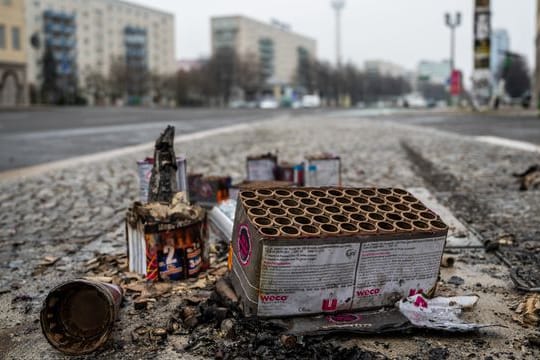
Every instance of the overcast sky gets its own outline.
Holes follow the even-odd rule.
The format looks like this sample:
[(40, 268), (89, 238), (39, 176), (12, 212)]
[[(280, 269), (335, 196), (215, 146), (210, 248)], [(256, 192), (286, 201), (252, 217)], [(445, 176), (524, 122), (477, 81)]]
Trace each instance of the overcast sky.
[[(347, 0), (342, 18), (343, 30), (343, 59), (361, 65), (368, 59), (381, 59), (391, 61), (412, 70), (421, 59), (438, 60), (449, 57), (450, 35), (444, 23), (444, 12), (449, 11), (462, 11), (462, 24), (456, 31), (456, 66), (464, 70), (468, 78), (472, 69), (472, 54), (473, 0)], [(209, 20), (211, 16), (241, 14), (265, 21), (275, 18), (292, 26), (292, 30), (317, 39), (318, 58), (335, 61), (334, 19), (329, 0), (133, 0), (134, 2), (174, 13), (176, 20), (176, 58), (195, 58), (210, 55), (210, 39)], [(526, 55), (531, 68), (534, 64), (535, 0), (492, 0), (492, 28), (504, 28), (509, 31), (512, 50)]]

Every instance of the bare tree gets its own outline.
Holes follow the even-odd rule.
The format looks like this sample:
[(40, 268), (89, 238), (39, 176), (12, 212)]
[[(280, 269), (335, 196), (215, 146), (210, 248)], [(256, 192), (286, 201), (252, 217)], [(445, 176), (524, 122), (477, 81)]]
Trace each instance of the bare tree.
[(94, 100), (95, 104), (100, 104), (104, 103), (109, 93), (109, 82), (107, 78), (99, 71), (94, 69), (90, 69), (85, 76), (85, 89), (86, 93), (90, 95)]
[(509, 96), (513, 98), (517, 98), (522, 96), (531, 89), (530, 71), (526, 59), (521, 55), (507, 52), (505, 60), (502, 65), (501, 69), (500, 69), (502, 77), (505, 81), (505, 89)]

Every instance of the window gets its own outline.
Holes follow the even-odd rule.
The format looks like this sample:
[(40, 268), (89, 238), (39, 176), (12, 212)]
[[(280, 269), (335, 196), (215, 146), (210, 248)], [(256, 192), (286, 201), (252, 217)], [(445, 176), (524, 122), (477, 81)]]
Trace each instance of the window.
[(4, 25), (0, 25), (0, 49), (4, 49), (5, 47), (5, 27)]
[(13, 49), (18, 50), (22, 49), (21, 48), (20, 35), (20, 29), (17, 27), (13, 27), (12, 30), (12, 45)]

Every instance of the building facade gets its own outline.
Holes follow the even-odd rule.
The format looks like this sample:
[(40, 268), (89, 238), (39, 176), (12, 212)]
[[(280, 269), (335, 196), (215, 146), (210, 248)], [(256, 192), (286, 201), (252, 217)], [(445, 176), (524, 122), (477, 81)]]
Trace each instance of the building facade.
[(27, 46), (26, 41), (24, 0), (0, 0), (0, 106), (13, 106), (22, 105), (27, 103), (26, 84), (26, 54)]
[(492, 32), (491, 37), (490, 60), (490, 66), (491, 72), (495, 80), (498, 80), (499, 76), (499, 72), (501, 65), (505, 59), (505, 52), (510, 51), (510, 38), (508, 32), (504, 29), (497, 29)]
[(451, 63), (449, 60), (437, 61), (424, 61), (419, 62), (417, 69), (417, 77), (418, 81), (427, 82), (438, 85), (444, 85), (448, 84), (451, 72)]
[(224, 16), (211, 18), (211, 37), (212, 53), (215, 54), (219, 49), (226, 48), (234, 49), (239, 56), (255, 56), (259, 64), (261, 73), (267, 84), (274, 85), (289, 85), (294, 84), (298, 77), (298, 65), (307, 63), (308, 59), (316, 57), (316, 41), (311, 38), (292, 32), (289, 27), (275, 21), (271, 24), (264, 23), (256, 20), (241, 16)]
[(89, 87), (96, 87), (95, 79), (100, 77), (107, 78), (121, 65), (127, 67), (127, 73), (136, 77), (130, 77), (129, 92), (139, 96), (141, 91), (137, 77), (146, 72), (165, 75), (175, 73), (174, 28), (174, 16), (169, 13), (117, 0), (27, 0), (26, 9), (27, 30), (31, 39), (32, 46), (28, 54), (28, 82), (37, 89), (41, 88), (44, 82), (51, 81), (47, 78), (49, 70), (44, 71), (47, 61), (53, 63), (56, 70), (54, 76), (56, 85), (69, 93), (75, 88), (84, 95), (94, 90)]

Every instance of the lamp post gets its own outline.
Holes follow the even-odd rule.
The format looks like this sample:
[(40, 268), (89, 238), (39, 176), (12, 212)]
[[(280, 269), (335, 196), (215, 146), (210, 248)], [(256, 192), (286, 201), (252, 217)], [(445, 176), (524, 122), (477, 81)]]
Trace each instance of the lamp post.
[(450, 56), (451, 68), (452, 71), (455, 70), (455, 30), (461, 23), (461, 13), (457, 11), (453, 17), (452, 14), (448, 13), (445, 14), (445, 19), (446, 25), (450, 28), (451, 32)]
[(341, 66), (341, 11), (345, 5), (345, 0), (332, 0), (332, 6), (335, 11), (336, 21), (336, 63), (339, 69)]

